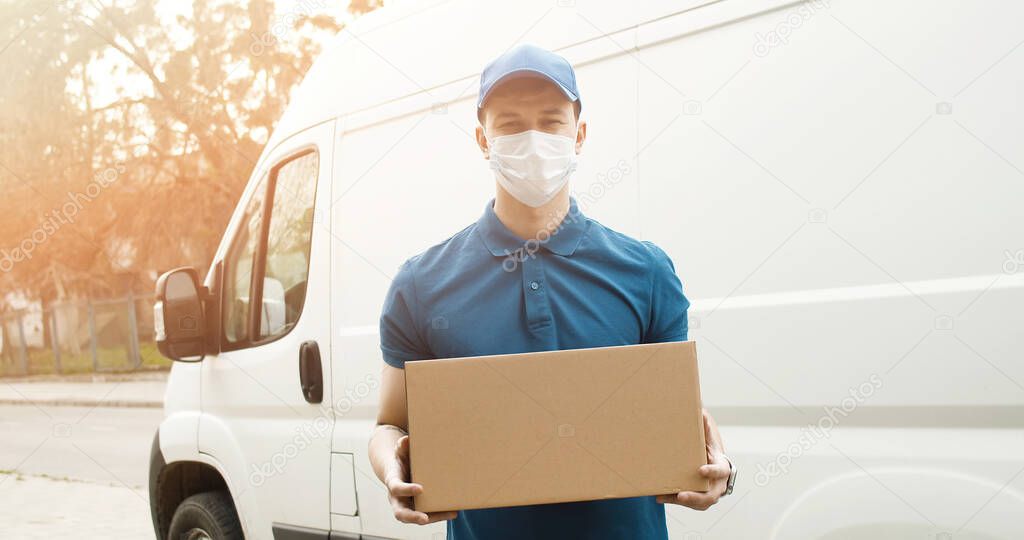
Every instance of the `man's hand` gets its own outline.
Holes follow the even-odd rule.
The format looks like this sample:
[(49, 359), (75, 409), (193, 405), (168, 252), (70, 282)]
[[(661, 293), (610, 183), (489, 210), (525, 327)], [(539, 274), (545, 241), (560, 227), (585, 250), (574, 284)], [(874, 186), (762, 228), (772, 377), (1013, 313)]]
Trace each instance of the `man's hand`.
[(715, 504), (726, 491), (728, 479), (731, 471), (731, 467), (724, 454), (724, 448), (716, 424), (708, 412), (704, 409), (703, 416), (708, 464), (700, 467), (699, 474), (709, 480), (709, 488), (707, 492), (684, 491), (674, 495), (660, 495), (656, 498), (658, 503), (676, 504), (703, 511)]
[(404, 370), (385, 364), (382, 370), (381, 395), (376, 428), (369, 442), (369, 459), (376, 475), (385, 485), (388, 491), (388, 499), (391, 505), (396, 519), (402, 522), (424, 525), (438, 521), (455, 519), (458, 512), (438, 512), (429, 514), (416, 511), (413, 504), (413, 497), (423, 492), (423, 487), (418, 484), (410, 483), (408, 424)]
[(423, 525), (439, 521), (455, 519), (458, 512), (438, 512), (430, 513), (418, 512), (413, 507), (413, 496), (421, 494), (423, 490), (422, 485), (409, 482), (409, 437), (406, 435), (399, 438), (394, 444), (394, 456), (390, 463), (386, 465), (386, 472), (384, 482), (388, 490), (388, 497), (396, 519), (402, 522)]

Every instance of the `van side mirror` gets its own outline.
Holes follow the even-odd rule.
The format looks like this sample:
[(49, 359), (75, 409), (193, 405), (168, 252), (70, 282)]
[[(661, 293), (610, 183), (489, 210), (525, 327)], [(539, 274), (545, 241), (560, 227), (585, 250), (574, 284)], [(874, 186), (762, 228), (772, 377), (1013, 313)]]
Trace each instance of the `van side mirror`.
[(161, 354), (173, 360), (189, 362), (197, 362), (202, 360), (205, 354), (205, 334), (204, 301), (207, 295), (206, 287), (200, 286), (197, 271), (191, 267), (183, 267), (166, 272), (156, 281), (156, 300), (154, 306), (155, 341)]

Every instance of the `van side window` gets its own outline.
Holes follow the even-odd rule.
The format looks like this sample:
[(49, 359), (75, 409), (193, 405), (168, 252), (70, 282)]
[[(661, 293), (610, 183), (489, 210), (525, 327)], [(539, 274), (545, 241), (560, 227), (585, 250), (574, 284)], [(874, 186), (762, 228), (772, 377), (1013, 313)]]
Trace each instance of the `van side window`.
[(314, 201), (320, 160), (316, 150), (307, 150), (275, 166), (268, 175), (262, 178), (247, 206), (237, 233), (225, 258), (223, 309), (223, 340), (227, 350), (244, 348), (287, 334), (299, 319), (305, 299), (314, 217)]
[(268, 234), (262, 292), (262, 308), (259, 327), (259, 339), (286, 334), (297, 322), (304, 303), (309, 265), (312, 228), (314, 221), (314, 199), (317, 181), (318, 156), (314, 151), (293, 159), (278, 169), (274, 182)]
[(258, 242), (261, 237), (262, 217), (266, 192), (267, 176), (263, 176), (255, 190), (247, 206), (239, 227), (225, 260), (226, 275), (224, 279), (223, 314), (223, 322), (224, 336), (229, 343), (238, 343), (248, 339), (248, 326), (251, 291), (251, 278), (254, 267), (254, 259)]

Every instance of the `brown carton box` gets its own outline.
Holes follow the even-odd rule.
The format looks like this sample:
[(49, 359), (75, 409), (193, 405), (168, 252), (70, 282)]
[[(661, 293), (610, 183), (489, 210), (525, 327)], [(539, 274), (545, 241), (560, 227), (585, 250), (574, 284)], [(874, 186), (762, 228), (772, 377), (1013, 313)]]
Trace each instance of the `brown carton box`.
[(424, 493), (415, 499), (415, 509), (427, 512), (602, 499), (673, 493), (684, 490), (707, 491), (708, 483), (696, 470), (707, 462), (695, 346), (693, 341), (410, 362), (406, 364), (412, 481), (423, 485)]

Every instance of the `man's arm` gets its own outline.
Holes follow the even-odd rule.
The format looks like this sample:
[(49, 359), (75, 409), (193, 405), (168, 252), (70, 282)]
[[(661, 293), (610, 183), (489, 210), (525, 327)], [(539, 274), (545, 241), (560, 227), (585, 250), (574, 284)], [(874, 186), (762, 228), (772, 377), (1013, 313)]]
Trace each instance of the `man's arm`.
[[(687, 339), (688, 329), (687, 313), (690, 303), (683, 293), (682, 283), (675, 271), (674, 264), (667, 254), (653, 243), (645, 242), (652, 255), (652, 310), (651, 321), (644, 338), (644, 342), (682, 341)], [(709, 488), (707, 492), (686, 491), (673, 495), (658, 496), (658, 502), (683, 505), (698, 510), (705, 510), (717, 502), (726, 491), (732, 468), (724, 453), (724, 446), (716, 423), (708, 411), (702, 409), (708, 463), (699, 469), (699, 474), (709, 480)]]
[(402, 522), (424, 525), (438, 521), (455, 519), (457, 512), (444, 512), (426, 513), (415, 511), (412, 497), (423, 492), (422, 485), (410, 483), (408, 421), (405, 382), (405, 370), (385, 364), (383, 368), (380, 401), (376, 427), (369, 443), (369, 459), (376, 475), (384, 483), (388, 490), (388, 495), (396, 519)]

